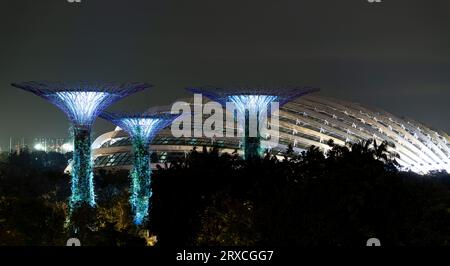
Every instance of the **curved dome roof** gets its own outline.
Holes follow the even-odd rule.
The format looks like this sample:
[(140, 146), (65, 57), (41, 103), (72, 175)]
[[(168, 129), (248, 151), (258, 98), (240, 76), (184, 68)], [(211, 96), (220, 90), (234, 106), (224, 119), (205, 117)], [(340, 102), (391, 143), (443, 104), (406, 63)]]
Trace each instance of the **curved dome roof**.
[[(445, 170), (450, 173), (450, 138), (446, 133), (432, 129), (411, 119), (401, 118), (384, 111), (366, 107), (362, 105), (315, 95), (306, 95), (290, 102), (280, 108), (279, 119), (279, 143), (273, 149), (282, 153), (290, 143), (296, 152), (300, 152), (314, 145), (325, 151), (329, 149), (327, 141), (331, 139), (337, 144), (344, 145), (349, 142), (358, 142), (363, 140), (374, 139), (378, 142), (387, 141), (395, 145), (391, 150), (401, 156), (397, 160), (403, 170), (409, 170), (419, 173), (426, 173), (433, 170)], [(168, 129), (160, 133), (160, 138), (157, 137), (152, 145), (159, 149), (165, 145), (170, 146), (191, 146), (212, 145), (211, 139), (205, 138), (170, 139)], [(107, 147), (114, 142), (117, 150), (118, 143), (125, 146), (130, 144), (125, 141), (117, 141), (127, 135), (116, 133), (103, 134), (95, 143), (106, 143), (106, 145), (93, 147), (99, 149)], [(222, 148), (234, 149), (239, 148), (239, 139), (218, 138), (214, 141), (220, 141)], [(108, 150), (102, 149), (102, 155)]]
[(327, 150), (326, 140), (332, 139), (338, 144), (342, 144), (370, 139), (378, 141), (387, 141), (395, 145), (394, 151), (398, 153), (400, 157), (398, 161), (404, 170), (410, 170), (421, 173), (425, 173), (432, 170), (450, 170), (450, 149), (448, 143), (449, 137), (446, 133), (434, 130), (416, 121), (395, 116), (385, 111), (370, 109), (361, 105), (313, 95), (308, 95), (295, 100), (282, 107), (280, 113), (281, 139), (293, 143), (297, 147), (304, 148), (311, 145), (315, 145)]

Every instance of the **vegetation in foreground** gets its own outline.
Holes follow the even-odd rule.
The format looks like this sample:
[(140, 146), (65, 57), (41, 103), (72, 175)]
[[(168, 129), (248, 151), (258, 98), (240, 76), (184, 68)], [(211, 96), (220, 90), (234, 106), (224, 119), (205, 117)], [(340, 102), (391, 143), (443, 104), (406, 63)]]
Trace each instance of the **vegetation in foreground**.
[[(325, 155), (314, 146), (300, 155), (293, 155), (291, 148), (284, 159), (280, 160), (270, 154), (260, 160), (244, 161), (235, 155), (225, 154), (220, 155), (217, 149), (199, 151), (195, 149), (184, 159), (154, 171), (153, 176), (153, 194), (150, 221), (142, 228), (135, 228), (132, 224), (128, 199), (128, 172), (97, 172), (95, 177), (98, 208), (82, 208), (73, 214), (72, 222), (78, 226), (77, 234), (83, 245), (153, 245), (157, 236), (157, 245), (164, 246), (334, 246), (363, 246), (370, 237), (380, 238), (384, 246), (450, 246), (450, 177), (447, 173), (437, 172), (422, 176), (408, 172), (399, 172), (395, 166), (395, 156), (387, 152), (388, 143), (379, 144), (368, 142), (344, 147), (329, 143), (330, 149)], [(62, 173), (68, 158), (59, 154), (23, 151), (20, 155), (4, 155), (0, 160), (0, 245), (66, 245), (66, 240), (74, 235), (65, 222), (68, 212), (66, 201), (70, 193), (70, 177)], [(143, 234), (143, 229), (147, 229), (151, 234)]]

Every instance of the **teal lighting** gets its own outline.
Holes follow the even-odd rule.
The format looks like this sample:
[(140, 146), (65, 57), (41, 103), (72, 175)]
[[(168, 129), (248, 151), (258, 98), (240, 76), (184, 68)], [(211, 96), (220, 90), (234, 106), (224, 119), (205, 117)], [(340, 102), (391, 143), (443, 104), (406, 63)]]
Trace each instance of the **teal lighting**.
[(98, 92), (94, 91), (62, 91), (60, 92), (56, 92), (54, 98), (62, 104), (63, 109), (68, 115), (73, 122), (78, 125), (83, 125), (87, 126), (91, 125), (97, 116), (99, 111), (103, 110), (103, 106), (107, 103), (110, 97), (110, 94), (102, 91)]
[[(233, 88), (229, 89), (217, 88), (188, 88), (189, 91), (204, 95), (212, 100), (220, 102), (221, 104), (225, 106), (227, 102), (233, 103), (237, 111), (244, 120), (238, 122), (244, 130), (243, 141), (244, 158), (248, 160), (260, 157), (263, 153), (263, 147), (261, 147), (261, 137), (259, 129), (260, 116), (263, 112), (269, 116), (270, 114), (269, 108), (272, 102), (278, 102), (280, 108), (281, 106), (293, 99), (312, 92), (318, 91), (318, 89), (308, 88), (290, 88), (292, 89), (274, 88), (270, 89), (266, 88)], [(250, 133), (250, 114), (254, 114), (256, 121), (256, 135), (252, 136)]]
[(101, 112), (113, 103), (131, 94), (152, 86), (144, 83), (93, 83), (83, 82), (66, 83), (62, 82), (32, 82), (14, 83), (13, 86), (20, 88), (33, 93), (45, 99), (53, 104), (63, 111), (72, 123), (73, 144), (74, 148), (72, 162), (71, 179), (71, 195), (69, 204), (71, 212), (83, 203), (86, 203), (91, 206), (95, 206), (96, 202), (95, 199), (93, 173), (93, 165), (91, 153), (91, 127), (94, 121)]
[(128, 133), (131, 137), (133, 152), (133, 167), (130, 171), (130, 203), (134, 218), (135, 225), (142, 225), (148, 218), (152, 193), (151, 186), (151, 177), (150, 156), (151, 152), (149, 148), (149, 144), (157, 133), (162, 129), (168, 126), (178, 116), (166, 113), (123, 114), (104, 112), (99, 116), (110, 121)]
[(279, 97), (272, 95), (228, 95), (228, 101), (234, 103), (238, 111), (245, 115), (246, 111), (254, 112), (259, 113), (268, 109), (271, 103), (277, 101)]
[[(278, 97), (274, 95), (228, 95), (228, 101), (234, 103), (237, 111), (241, 113), (241, 117), (245, 120), (239, 122), (244, 123), (244, 132), (243, 143), (244, 155), (245, 159), (249, 159), (256, 158), (260, 157), (264, 151), (261, 145), (261, 138), (259, 130), (260, 114), (263, 112), (267, 114), (269, 112), (270, 104), (277, 101)], [(251, 136), (250, 131), (250, 116), (251, 112), (255, 114), (256, 124), (256, 136)]]

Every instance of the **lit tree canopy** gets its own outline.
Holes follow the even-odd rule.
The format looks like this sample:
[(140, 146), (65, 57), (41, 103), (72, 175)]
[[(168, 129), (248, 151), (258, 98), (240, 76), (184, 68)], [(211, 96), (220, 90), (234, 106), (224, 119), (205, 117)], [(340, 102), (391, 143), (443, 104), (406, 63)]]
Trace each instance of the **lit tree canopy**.
[(152, 86), (145, 83), (109, 83), (87, 82), (86, 81), (69, 83), (61, 82), (42, 82), (32, 81), (30, 82), (14, 83), (11, 85), (33, 93), (47, 100), (55, 105), (65, 113), (73, 124), (77, 126), (83, 126), (90, 127), (98, 115), (111, 104), (131, 94)]
[(103, 118), (110, 121), (125, 131), (133, 138), (138, 138), (147, 143), (150, 143), (154, 136), (162, 129), (166, 127), (179, 115), (161, 112), (149, 112), (133, 114), (121, 113), (104, 112), (99, 115)]
[(269, 117), (272, 114), (268, 110), (272, 102), (277, 102), (279, 106), (281, 106), (293, 99), (309, 93), (317, 91), (319, 89), (307, 88), (292, 88), (288, 89), (274, 88), (233, 88), (229, 89), (219, 88), (188, 88), (189, 91), (204, 95), (212, 100), (217, 101), (225, 106), (228, 102), (233, 103), (237, 111), (240, 115), (237, 119), (244, 131), (243, 145), (244, 153), (244, 157), (247, 159), (259, 158), (263, 152), (263, 148), (261, 144), (261, 136), (257, 126), (252, 128), (257, 130), (250, 130), (250, 114), (255, 114), (257, 119), (257, 123), (252, 125), (260, 125), (260, 114), (266, 112)]
[(87, 82), (83, 81), (79, 82), (68, 83), (62, 82), (32, 81), (30, 82), (14, 83), (11, 85), (33, 93), (47, 100), (55, 105), (65, 113), (73, 124), (73, 133), (74, 149), (72, 161), (72, 170), (70, 207), (71, 211), (86, 203), (91, 206), (95, 206), (94, 180), (92, 168), (91, 141), (91, 134), (90, 129), (94, 121), (100, 113), (111, 104), (131, 94), (142, 90), (151, 86), (144, 83), (109, 83)]
[(306, 94), (318, 91), (318, 89), (310, 88), (285, 88), (287, 89), (279, 88), (211, 88), (207, 87), (205, 88), (187, 88), (188, 91), (205, 95), (207, 97), (224, 105), (228, 102), (234, 103), (238, 111), (244, 113), (246, 110), (251, 111), (261, 111), (269, 107), (271, 102), (278, 102), (280, 107), (291, 100)]

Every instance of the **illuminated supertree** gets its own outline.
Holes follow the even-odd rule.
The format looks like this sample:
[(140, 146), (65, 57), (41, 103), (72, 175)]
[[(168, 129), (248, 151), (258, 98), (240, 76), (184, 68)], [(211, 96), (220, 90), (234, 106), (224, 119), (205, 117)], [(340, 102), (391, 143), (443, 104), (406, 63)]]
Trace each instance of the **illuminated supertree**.
[(144, 83), (102, 83), (80, 82), (71, 83), (55, 82), (24, 82), (11, 84), (14, 86), (33, 93), (49, 101), (63, 111), (68, 117), (72, 124), (74, 147), (71, 176), (72, 174), (71, 187), (70, 210), (72, 211), (84, 203), (95, 206), (95, 199), (91, 152), (91, 128), (94, 121), (101, 112), (111, 104), (131, 94), (152, 86)]
[(149, 148), (151, 142), (156, 134), (162, 129), (168, 126), (178, 115), (174, 115), (169, 113), (157, 112), (150, 111), (145, 113), (135, 114), (130, 114), (103, 112), (100, 116), (116, 125), (128, 133), (132, 139), (133, 157), (133, 167), (130, 171), (130, 177), (131, 181), (130, 188), (130, 202), (134, 216), (134, 223), (139, 226), (148, 218), (150, 199), (152, 195), (151, 186), (151, 179), (150, 156), (151, 152)]
[[(259, 88), (233, 88), (229, 89), (219, 88), (187, 88), (191, 92), (205, 95), (207, 97), (224, 105), (228, 102), (234, 103), (238, 116), (243, 118), (243, 120), (238, 120), (240, 127), (244, 128), (243, 136), (244, 154), (244, 159), (253, 159), (261, 156), (263, 152), (261, 145), (261, 136), (259, 130), (260, 115), (264, 112), (268, 115), (270, 115), (270, 111), (268, 110), (272, 102), (278, 102), (280, 107), (286, 103), (293, 99), (312, 92), (318, 91), (318, 89), (308, 88), (275, 89)], [(254, 137), (250, 132), (250, 114), (255, 114), (256, 122), (256, 134)]]

